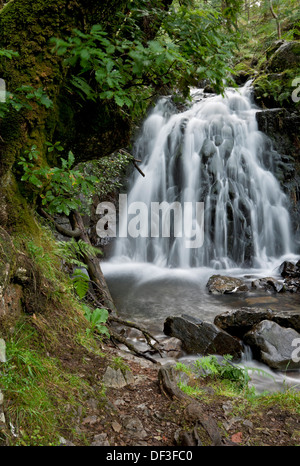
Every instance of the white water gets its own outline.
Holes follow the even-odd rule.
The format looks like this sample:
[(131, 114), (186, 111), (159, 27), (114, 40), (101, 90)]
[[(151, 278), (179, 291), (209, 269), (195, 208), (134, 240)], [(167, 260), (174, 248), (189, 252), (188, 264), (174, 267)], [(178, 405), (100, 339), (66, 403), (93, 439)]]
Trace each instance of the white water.
[[(259, 296), (249, 293), (245, 296), (226, 296), (218, 297), (209, 295), (205, 287), (209, 276), (216, 272), (239, 277), (251, 276), (250, 281), (256, 277), (276, 276), (278, 266), (285, 260), (299, 259), (294, 253), (288, 209), (288, 201), (273, 173), (275, 152), (268, 150), (267, 137), (258, 131), (255, 115), (257, 108), (251, 103), (249, 85), (240, 90), (228, 90), (224, 98), (220, 96), (203, 97), (200, 91), (195, 91), (195, 103), (186, 111), (178, 113), (168, 98), (161, 99), (145, 121), (135, 148), (135, 157), (142, 160), (140, 166), (145, 178), (135, 171), (131, 180), (128, 196), (128, 205), (139, 201), (150, 207), (151, 202), (204, 202), (204, 244), (201, 248), (191, 249), (184, 247), (184, 238), (149, 237), (121, 238), (116, 239), (111, 260), (101, 265), (120, 314), (142, 324), (157, 335), (162, 335), (163, 323), (167, 316), (187, 314), (212, 322), (215, 316), (229, 309), (250, 305), (256, 297), (255, 306), (280, 308), (282, 303), (277, 296)], [(254, 383), (260, 390), (276, 388), (287, 381), (293, 385), (299, 380), (277, 374), (250, 358), (245, 357), (243, 363), (252, 367), (263, 368), (275, 377), (275, 382), (254, 375)], [(283, 303), (287, 309), (300, 309), (300, 299), (294, 296)], [(127, 211), (120, 223), (124, 232), (128, 218)]]
[[(150, 208), (151, 203), (165, 201), (169, 203), (178, 202), (183, 206), (185, 202), (204, 202), (204, 245), (193, 249), (185, 247), (185, 238), (172, 235), (180, 226), (175, 215), (171, 238), (151, 238), (151, 232), (145, 237), (118, 239), (114, 253), (115, 258), (132, 260), (136, 262), (146, 262), (165, 267), (200, 267), (205, 266), (219, 269), (250, 266), (256, 268), (267, 267), (279, 257), (293, 253), (293, 245), (286, 197), (270, 168), (273, 163), (274, 152), (268, 152), (265, 135), (258, 131), (255, 115), (257, 108), (251, 103), (249, 85), (240, 90), (228, 90), (225, 96), (212, 96), (204, 98), (182, 113), (177, 113), (169, 98), (161, 99), (145, 121), (142, 132), (136, 143), (135, 157), (142, 160), (140, 167), (145, 177), (136, 172), (132, 180), (127, 203), (144, 202)], [(190, 223), (190, 229), (200, 228), (193, 219)], [(127, 213), (120, 222), (127, 222)]]

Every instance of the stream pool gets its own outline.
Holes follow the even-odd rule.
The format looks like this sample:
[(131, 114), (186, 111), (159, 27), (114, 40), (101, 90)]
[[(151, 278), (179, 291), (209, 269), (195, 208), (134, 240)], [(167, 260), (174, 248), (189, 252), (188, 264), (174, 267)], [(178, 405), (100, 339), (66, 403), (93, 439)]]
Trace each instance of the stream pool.
[[(206, 284), (210, 276), (214, 274), (228, 275), (242, 278), (249, 286), (255, 278), (270, 276), (277, 277), (273, 269), (243, 269), (217, 270), (209, 268), (189, 268), (185, 269), (160, 267), (147, 263), (139, 263), (128, 261), (121, 262), (112, 260), (103, 262), (101, 266), (120, 316), (140, 324), (160, 339), (164, 339), (163, 328), (165, 319), (171, 315), (178, 316), (184, 313), (213, 323), (215, 316), (229, 310), (244, 307), (257, 307), (300, 312), (300, 295), (289, 293), (270, 293), (255, 290), (239, 294), (213, 295), (207, 291)], [(246, 352), (240, 364), (249, 367), (260, 369), (269, 374), (270, 378), (253, 371), (252, 382), (260, 392), (266, 390), (270, 391), (281, 390), (287, 386), (300, 386), (300, 371), (286, 373), (276, 372), (252, 358), (251, 353)], [(192, 356), (181, 357), (182, 361), (196, 359), (198, 355)]]

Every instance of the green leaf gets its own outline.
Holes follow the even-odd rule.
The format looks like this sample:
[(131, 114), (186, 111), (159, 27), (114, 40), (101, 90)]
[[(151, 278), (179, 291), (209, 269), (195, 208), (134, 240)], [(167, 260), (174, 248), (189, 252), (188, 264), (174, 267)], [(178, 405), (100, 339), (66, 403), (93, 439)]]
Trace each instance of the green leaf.
[(74, 288), (80, 299), (84, 298), (88, 290), (89, 286), (89, 277), (82, 270), (78, 269), (76, 269), (73, 274), (73, 284)]

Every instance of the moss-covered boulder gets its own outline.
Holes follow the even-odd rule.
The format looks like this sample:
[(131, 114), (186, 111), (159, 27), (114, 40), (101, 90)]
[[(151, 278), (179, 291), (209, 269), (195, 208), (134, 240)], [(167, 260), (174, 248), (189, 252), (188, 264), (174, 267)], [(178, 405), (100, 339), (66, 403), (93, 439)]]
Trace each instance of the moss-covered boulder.
[(281, 72), (288, 70), (297, 69), (297, 67), (300, 67), (300, 41), (281, 41), (278, 45), (278, 40), (275, 45), (271, 49), (273, 53), (267, 51), (267, 58), (269, 55), (269, 60), (267, 66), (268, 71), (276, 73)]
[(295, 79), (300, 76), (300, 41), (285, 41), (281, 40), (273, 43), (266, 52), (266, 56), (267, 60), (259, 71), (258, 75), (253, 82), (254, 90), (254, 96), (257, 103), (264, 108), (273, 108), (284, 107), (299, 112), (300, 109), (298, 99), (293, 98), (293, 91), (295, 91)]

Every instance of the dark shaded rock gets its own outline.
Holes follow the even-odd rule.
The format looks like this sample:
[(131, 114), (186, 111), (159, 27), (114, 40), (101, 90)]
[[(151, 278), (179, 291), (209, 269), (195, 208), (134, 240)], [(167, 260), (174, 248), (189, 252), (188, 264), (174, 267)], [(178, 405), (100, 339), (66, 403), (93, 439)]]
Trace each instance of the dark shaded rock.
[(281, 264), (279, 268), (279, 272), (284, 279), (284, 282), (285, 290), (292, 292), (300, 292), (300, 260), (299, 260), (295, 263), (289, 261), (285, 261)]
[(185, 351), (194, 354), (216, 354), (221, 355), (230, 354), (235, 358), (239, 358), (242, 353), (242, 345), (240, 341), (210, 322), (204, 322), (185, 315), (181, 316), (169, 316), (164, 323), (164, 334), (175, 337), (181, 340)]
[(258, 324), (244, 336), (244, 340), (251, 348), (255, 357), (274, 369), (281, 370), (291, 370), (300, 368), (300, 360), (293, 358), (293, 352), (295, 349), (293, 342), (298, 338), (300, 342), (300, 334), (293, 329), (289, 328), (283, 328), (275, 322), (264, 320)]
[(216, 316), (214, 320), (214, 324), (230, 334), (241, 338), (250, 330), (257, 324), (263, 320), (272, 319), (274, 313), (271, 309), (253, 308), (246, 307), (235, 310), (228, 311)]
[(276, 292), (281, 292), (285, 290), (283, 282), (281, 282), (271, 277), (267, 277), (258, 279), (252, 281), (252, 288), (258, 289), (262, 289), (267, 291)]
[(283, 108), (272, 108), (274, 109), (261, 110), (256, 113), (256, 118), (259, 130), (263, 132), (270, 137), (274, 144), (274, 149), (278, 151), (281, 154), (287, 154), (298, 157), (300, 153), (299, 140), (299, 131), (300, 115), (296, 113), (292, 113)]
[(300, 332), (300, 312), (290, 311), (275, 311), (271, 309), (244, 307), (242, 308), (225, 312), (216, 316), (214, 320), (214, 324), (228, 333), (234, 336), (241, 338), (257, 324), (264, 320), (269, 320), (275, 322), (281, 326), (287, 328), (293, 328), (295, 331)]
[(299, 261), (296, 263), (294, 263), (289, 261), (285, 261), (280, 265), (279, 270), (279, 272), (281, 276), (285, 278), (288, 277), (292, 278), (299, 277), (300, 277), (300, 261)]
[(290, 292), (300, 292), (300, 278), (291, 278), (287, 277), (286, 279), (285, 277), (284, 283), (285, 289)]
[(297, 68), (300, 64), (300, 45), (299, 41), (283, 41), (283, 43), (275, 43), (273, 49), (274, 53), (268, 53), (269, 59), (267, 66), (267, 70), (271, 72), (282, 72), (289, 69)]
[(209, 292), (213, 294), (221, 294), (241, 292), (245, 292), (249, 291), (248, 287), (243, 280), (233, 277), (217, 275), (212, 275), (207, 283), (207, 287)]

